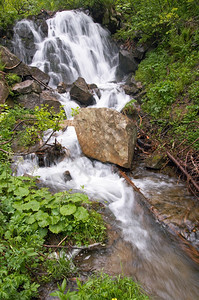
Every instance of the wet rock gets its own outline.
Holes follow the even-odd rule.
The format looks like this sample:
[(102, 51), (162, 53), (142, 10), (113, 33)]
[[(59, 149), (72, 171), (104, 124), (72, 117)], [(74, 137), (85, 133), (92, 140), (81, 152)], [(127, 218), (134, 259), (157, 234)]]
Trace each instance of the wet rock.
[(42, 91), (40, 85), (36, 82), (32, 80), (28, 80), (21, 82), (14, 85), (12, 89), (13, 92), (17, 93), (26, 94), (34, 92), (35, 93), (41, 93)]
[(119, 65), (120, 69), (124, 72), (124, 74), (132, 73), (136, 71), (138, 67), (138, 64), (135, 59), (133, 55), (133, 54), (126, 50), (120, 50), (119, 55)]
[(59, 94), (64, 93), (65, 93), (67, 89), (67, 84), (63, 82), (61, 82), (57, 85), (57, 89), (58, 93), (61, 93)]
[(155, 152), (147, 158), (146, 157), (145, 164), (145, 165), (147, 168), (159, 170), (160, 169), (163, 167), (166, 161), (166, 155), (164, 154), (159, 153)]
[(50, 79), (49, 75), (46, 74), (40, 70), (36, 67), (30, 67), (24, 63), (20, 61), (20, 60), (17, 56), (10, 52), (8, 48), (1, 46), (0, 47), (0, 57), (2, 62), (5, 66), (5, 71), (7, 72), (14, 73), (21, 77), (25, 78), (29, 77), (30, 79), (32, 76), (38, 80), (44, 83), (44, 84), (48, 84), (48, 83)]
[(45, 146), (45, 147), (37, 151), (36, 152), (37, 157), (39, 162), (38, 163), (40, 167), (49, 167), (53, 165), (58, 162), (61, 162), (67, 154), (67, 153), (64, 147), (59, 143), (58, 144), (55, 140), (55, 143), (49, 146)]
[(67, 171), (69, 170), (65, 171), (63, 175), (64, 175), (64, 180), (65, 182), (73, 180), (72, 179), (72, 177), (69, 171)]
[(42, 71), (36, 67), (30, 67), (29, 66), (31, 75), (39, 81), (40, 81), (47, 85), (48, 84), (50, 80), (50, 76)]
[(49, 91), (45, 90), (47, 91), (42, 91), (42, 93), (40, 95), (40, 105), (48, 105), (49, 108), (54, 108), (54, 112), (56, 113), (59, 113), (61, 109), (61, 105), (59, 101), (59, 96), (56, 94), (50, 91)]
[(72, 99), (77, 101), (83, 105), (89, 105), (94, 104), (95, 100), (93, 96), (90, 92), (87, 84), (83, 77), (79, 77), (73, 84), (71, 89), (70, 91), (70, 95)]
[(136, 86), (124, 85), (122, 87), (127, 95), (133, 95), (137, 94), (139, 90), (138, 89)]
[(103, 162), (110, 162), (121, 166), (126, 168), (130, 168), (132, 162), (137, 135), (136, 128), (133, 122), (125, 116), (118, 112), (114, 110), (106, 108), (85, 108), (80, 110), (79, 114), (75, 116), (74, 120), (75, 122), (75, 128), (80, 145), (83, 152), (86, 156), (99, 160)]
[(144, 57), (145, 53), (147, 49), (147, 45), (139, 45), (137, 44), (132, 51), (133, 56), (137, 59), (140, 60), (142, 60)]
[(32, 92), (33, 93), (19, 95), (19, 96), (14, 99), (17, 101), (18, 105), (19, 104), (28, 109), (34, 109), (36, 105), (37, 106), (40, 106), (40, 98), (39, 94)]
[(8, 85), (3, 77), (4, 76), (0, 76), (0, 104), (4, 104), (9, 94), (9, 89)]
[(20, 61), (20, 59), (15, 55), (10, 52), (7, 47), (0, 46), (0, 54), (2, 63), (5, 65), (5, 70), (16, 74), (20, 76), (24, 76), (31, 75), (30, 69), (27, 65)]
[(36, 49), (34, 40), (34, 36), (32, 31), (30, 27), (26, 22), (21, 22), (23, 23), (17, 23), (15, 27), (15, 35), (21, 39), (24, 49), (26, 49), (26, 53), (25, 58), (23, 55), (21, 50), (22, 46), (20, 43), (17, 44), (15, 48), (15, 54), (21, 59), (28, 64), (30, 64), (31, 63), (35, 53), (36, 53)]
[(90, 89), (93, 94), (93, 92), (96, 93), (96, 96), (97, 94), (98, 98), (101, 98), (101, 93), (97, 85), (95, 84), (88, 84), (89, 91)]

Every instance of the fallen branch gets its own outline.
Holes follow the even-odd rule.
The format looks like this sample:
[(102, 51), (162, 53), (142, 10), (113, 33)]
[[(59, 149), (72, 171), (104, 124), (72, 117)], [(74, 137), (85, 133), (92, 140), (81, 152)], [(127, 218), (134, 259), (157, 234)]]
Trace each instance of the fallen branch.
[(19, 66), (22, 62), (23, 61), (19, 61), (17, 64), (11, 67), (5, 67), (7, 66), (3, 67), (7, 70), (12, 70)]
[(8, 155), (11, 154), (9, 152), (1, 148), (0, 147), (0, 151)]
[(51, 91), (55, 91), (43, 82), (36, 78), (35, 76), (31, 75), (32, 78), (41, 85), (42, 85), (47, 89)]
[(50, 248), (69, 248), (82, 250), (87, 249), (85, 250), (100, 246), (103, 246), (104, 248), (104, 245), (100, 243), (96, 243), (86, 246), (62, 246), (58, 244), (59, 245), (49, 245), (43, 244), (43, 247)]
[(195, 140), (189, 145), (185, 148), (183, 149), (179, 152), (177, 153), (179, 154), (186, 150), (187, 149), (195, 143), (195, 142), (199, 140), (199, 137)]
[(176, 159), (167, 151), (166, 153), (170, 160), (172, 160), (178, 167), (187, 178), (188, 182), (190, 181), (196, 189), (198, 191), (199, 191), (199, 187), (198, 185), (192, 177), (180, 164), (177, 160), (178, 159)]

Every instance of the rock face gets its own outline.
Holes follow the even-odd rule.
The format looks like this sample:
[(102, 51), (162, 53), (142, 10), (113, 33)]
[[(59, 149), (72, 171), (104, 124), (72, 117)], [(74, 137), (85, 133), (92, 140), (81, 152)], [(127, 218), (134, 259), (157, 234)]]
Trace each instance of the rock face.
[(14, 92), (25, 94), (33, 92), (37, 93), (41, 93), (42, 90), (41, 89), (40, 85), (36, 82), (32, 80), (28, 80), (24, 81), (20, 83), (15, 84), (12, 89), (13, 93)]
[(24, 63), (20, 61), (20, 59), (15, 55), (8, 50), (8, 48), (1, 46), (0, 47), (0, 53), (1, 61), (5, 66), (5, 71), (9, 71), (10, 73), (14, 73), (18, 75), (23, 77), (32, 76), (36, 78), (36, 79), (45, 83), (47, 85), (50, 79), (49, 75), (46, 74), (37, 68), (35, 67), (30, 67)]
[(134, 149), (137, 137), (137, 133), (136, 128), (133, 122), (125, 116), (118, 112), (114, 110), (106, 108), (81, 108), (79, 114), (75, 116), (75, 128), (80, 145), (83, 152), (86, 156), (99, 160), (103, 162), (108, 162), (113, 163), (126, 168), (130, 168), (133, 159)]
[(3, 77), (4, 76), (0, 76), (0, 104), (4, 104), (9, 94), (9, 88), (6, 82)]
[(43, 105), (48, 105), (49, 108), (53, 108), (55, 113), (59, 113), (61, 108), (61, 105), (58, 99), (58, 98), (57, 94), (47, 90), (43, 91), (40, 90), (40, 86), (35, 82), (30, 80), (28, 80), (18, 84), (17, 84), (13, 87), (13, 91), (16, 93), (20, 93), (20, 95), (15, 97), (15, 101), (20, 104), (24, 107), (28, 109), (34, 109), (36, 105), (37, 106), (41, 107)]
[(135, 59), (133, 54), (126, 50), (120, 50), (119, 55), (119, 66), (120, 68), (124, 73), (125, 74), (131, 73), (136, 71), (138, 67), (138, 64)]
[(93, 96), (90, 92), (87, 84), (83, 77), (79, 77), (73, 84), (71, 90), (70, 89), (70, 94), (71, 98), (79, 102), (83, 105), (89, 105), (94, 104), (95, 101)]
[(48, 105), (49, 107), (53, 107), (55, 113), (58, 113), (60, 111), (61, 107), (61, 105), (58, 99), (58, 98), (57, 94), (54, 93), (50, 91), (43, 91), (40, 95), (40, 104), (43, 105)]

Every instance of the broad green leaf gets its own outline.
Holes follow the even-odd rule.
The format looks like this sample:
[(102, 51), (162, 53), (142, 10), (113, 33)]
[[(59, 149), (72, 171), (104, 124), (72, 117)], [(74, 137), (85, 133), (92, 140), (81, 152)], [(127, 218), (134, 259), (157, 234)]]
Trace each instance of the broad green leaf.
[(90, 202), (87, 195), (79, 193), (77, 193), (69, 195), (72, 197), (70, 197), (72, 202), (81, 202), (88, 203)]
[(48, 229), (46, 228), (39, 228), (38, 231), (40, 236), (43, 238), (47, 235), (48, 231)]
[(51, 210), (52, 215), (56, 216), (59, 215), (59, 210), (56, 208), (55, 208)]
[(67, 215), (71, 215), (75, 213), (76, 211), (76, 206), (73, 204), (67, 204), (69, 205), (65, 205), (60, 208), (60, 213), (65, 216)]
[(67, 225), (66, 223), (62, 221), (63, 222), (60, 222), (54, 225), (50, 225), (49, 228), (49, 230), (53, 233), (57, 234), (65, 230)]
[(35, 212), (35, 217), (37, 221), (41, 221), (47, 219), (49, 217), (48, 213), (44, 212), (41, 210), (39, 210), (36, 214)]
[(35, 214), (32, 215), (28, 217), (27, 218), (27, 224), (32, 224), (36, 221)]
[(60, 220), (60, 216), (50, 216), (50, 223), (53, 225), (57, 224)]
[(14, 192), (15, 195), (18, 196), (23, 197), (28, 195), (29, 193), (29, 189), (25, 187), (18, 187)]
[(48, 220), (45, 219), (38, 222), (38, 224), (39, 226), (43, 228), (49, 225), (49, 224)]
[(23, 210), (23, 204), (20, 203), (22, 202), (18, 203), (14, 203), (13, 205), (13, 209), (14, 208), (17, 210), (22, 212)]
[(77, 211), (75, 212), (74, 216), (78, 221), (83, 220), (84, 220), (88, 219), (89, 215), (88, 211), (83, 207), (78, 207)]
[(29, 210), (30, 209), (34, 211), (38, 211), (40, 207), (40, 203), (38, 201), (34, 200), (32, 201), (31, 201), (23, 205), (23, 210)]

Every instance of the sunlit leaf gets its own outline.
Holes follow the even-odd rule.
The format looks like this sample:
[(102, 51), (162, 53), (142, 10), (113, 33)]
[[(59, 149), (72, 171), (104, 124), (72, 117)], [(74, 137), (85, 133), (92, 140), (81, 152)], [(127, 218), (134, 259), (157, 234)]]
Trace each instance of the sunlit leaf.
[(69, 205), (65, 205), (60, 208), (60, 213), (65, 216), (67, 215), (71, 215), (75, 213), (76, 211), (76, 206), (73, 204), (67, 204)]
[(74, 215), (75, 217), (78, 221), (83, 220), (85, 220), (89, 218), (89, 214), (87, 210), (83, 207), (79, 207), (75, 213)]
[(59, 222), (58, 224), (52, 225), (49, 226), (49, 230), (53, 233), (57, 234), (65, 230), (67, 225), (65, 222)]

